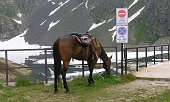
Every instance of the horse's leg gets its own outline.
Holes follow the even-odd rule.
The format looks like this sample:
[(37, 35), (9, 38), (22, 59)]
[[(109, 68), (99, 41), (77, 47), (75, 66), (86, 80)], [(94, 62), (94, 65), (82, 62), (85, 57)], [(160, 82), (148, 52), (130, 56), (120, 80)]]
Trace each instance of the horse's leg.
[(63, 60), (63, 63), (62, 76), (64, 88), (66, 89), (66, 92), (69, 92), (69, 90), (66, 79), (66, 73), (69, 66), (69, 62), (64, 62)]
[[(58, 84), (59, 76), (61, 72), (61, 69), (57, 69), (55, 66), (54, 71), (54, 77), (55, 75), (54, 82), (54, 92), (55, 94), (58, 93)], [(55, 65), (56, 67), (56, 64)]]
[(94, 82), (92, 75), (93, 73), (93, 68), (89, 68), (90, 73), (89, 76), (88, 81), (89, 85), (92, 85)]
[(89, 70), (90, 72), (88, 80), (89, 85), (92, 85), (94, 82), (92, 74), (93, 76), (93, 69), (97, 61), (95, 60), (90, 60), (92, 61), (88, 61)]

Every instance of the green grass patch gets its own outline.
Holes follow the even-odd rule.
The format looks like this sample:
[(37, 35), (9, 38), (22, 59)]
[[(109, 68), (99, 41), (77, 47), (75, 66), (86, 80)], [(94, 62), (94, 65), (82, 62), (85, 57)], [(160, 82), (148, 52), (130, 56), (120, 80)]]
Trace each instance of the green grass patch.
[(1, 80), (0, 78), (0, 89), (4, 88), (3, 87), (4, 80)]
[[(120, 84), (124, 84), (132, 81), (136, 79), (133, 75), (129, 74), (127, 75), (117, 77), (112, 75), (94, 75), (93, 79), (95, 80), (94, 85), (90, 86), (89, 86), (87, 81), (88, 77), (81, 78), (83, 77), (76, 78), (70, 82), (68, 82), (68, 86), (69, 86), (71, 92), (68, 94), (65, 93), (65, 89), (63, 88), (63, 84), (60, 80), (59, 83), (59, 92), (58, 94), (54, 94), (54, 86), (52, 85), (45, 86), (42, 82), (31, 84), (31, 86), (27, 87), (3, 87), (3, 89), (0, 89), (0, 96), (1, 102), (90, 102), (101, 101), (99, 102), (110, 101), (107, 99), (115, 100), (112, 98), (120, 98), (124, 96), (124, 94), (126, 98), (128, 95), (126, 97), (125, 93), (121, 93), (120, 89), (118, 88)], [(153, 96), (148, 96), (148, 97), (137, 100), (136, 101), (145, 102), (152, 102), (156, 100), (159, 100), (155, 102), (169, 102), (170, 90), (167, 90), (167, 91), (159, 95), (157, 94)], [(144, 93), (146, 89), (141, 89), (138, 91)], [(132, 101), (135, 101), (135, 97)]]
[[(95, 90), (94, 91), (107, 86), (112, 85), (120, 84), (128, 82), (135, 80), (135, 77), (133, 75), (129, 74), (127, 75), (123, 75), (125, 76), (118, 77), (111, 75), (101, 75), (103, 76), (99, 75), (95, 75), (93, 78), (94, 82), (94, 85), (91, 85), (94, 87), (89, 87), (93, 89), (89, 91)], [(75, 91), (79, 91), (81, 90), (83, 92), (89, 90), (88, 82), (86, 81), (88, 81), (88, 77), (83, 77), (85, 78), (77, 78), (73, 80), (73, 81), (69, 83), (69, 86), (71, 90), (73, 89)]]
[(25, 76), (21, 76), (17, 78), (16, 81), (16, 85), (17, 87), (24, 86), (30, 86), (31, 85), (31, 81), (26, 77)]
[[(31, 86), (27, 87), (7, 87), (9, 86), (2, 88), (4, 89), (0, 89), (0, 96), (1, 102), (42, 102), (40, 101), (49, 102), (54, 102), (69, 101), (80, 102), (92, 101), (97, 97), (98, 97), (103, 94), (103, 89), (112, 86), (110, 85), (115, 85), (128, 82), (133, 80), (136, 78), (132, 75), (127, 75), (120, 77), (118, 77), (110, 75), (107, 76), (103, 75), (95, 75), (94, 78), (95, 83), (91, 86), (89, 86), (87, 81), (88, 79), (88, 77), (80, 78), (82, 77), (76, 78), (70, 82), (68, 82), (68, 85), (70, 89), (71, 93), (69, 94), (64, 94), (65, 92), (65, 90), (61, 81), (59, 83), (59, 92), (56, 96), (56, 94), (54, 94), (54, 89), (53, 85), (46, 86), (41, 83), (31, 84)], [(23, 86), (23, 84), (27, 83), (26, 85), (28, 85), (28, 83), (24, 80), (26, 79), (19, 78), (20, 81), (17, 82), (22, 83), (20, 86)]]
[(0, 79), (0, 85), (4, 83), (4, 82), (5, 81)]

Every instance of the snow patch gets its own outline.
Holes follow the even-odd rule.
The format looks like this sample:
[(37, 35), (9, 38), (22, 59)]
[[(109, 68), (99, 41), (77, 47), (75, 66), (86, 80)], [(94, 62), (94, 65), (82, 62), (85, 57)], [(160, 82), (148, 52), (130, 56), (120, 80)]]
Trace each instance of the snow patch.
[(49, 16), (53, 15), (55, 12), (56, 12), (63, 6), (71, 0), (67, 0), (67, 1), (63, 3), (61, 2), (59, 3), (59, 7), (58, 7), (52, 11), (50, 12)]
[(22, 24), (22, 21), (14, 19), (13, 19), (16, 23), (21, 24)]
[[(0, 50), (9, 49), (27, 49), (31, 48), (29, 49), (38, 48), (49, 48), (49, 46), (40, 46), (35, 44), (33, 45), (28, 44), (28, 42), (25, 42), (24, 38), (23, 36), (27, 33), (28, 29), (28, 27), (23, 33), (7, 41), (1, 42), (0, 43)], [(12, 51), (8, 51), (8, 59), (17, 63), (23, 63), (25, 62), (25, 58), (27, 58), (32, 55), (39, 55), (40, 51), (21, 51), (23, 52), (17, 51), (18, 52)], [(4, 51), (3, 53), (1, 50), (0, 55), (0, 57), (5, 57)]]
[(49, 30), (54, 26), (60, 22), (60, 20), (55, 21), (57, 22), (51, 22), (48, 29)]
[(134, 0), (134, 2), (127, 8), (129, 9), (130, 8), (138, 2), (140, 0)]
[(53, 5), (55, 5), (55, 2), (52, 2)]
[(143, 7), (130, 17), (128, 18), (128, 22), (130, 22), (134, 19), (139, 15), (140, 15), (141, 11), (145, 8), (145, 6)]
[(17, 14), (18, 17), (22, 17), (22, 14), (20, 13)]
[(72, 11), (76, 10), (77, 8), (81, 6), (84, 2), (83, 2), (71, 10)]
[(43, 25), (47, 20), (45, 20), (39, 25)]
[(86, 10), (88, 10), (88, 0), (87, 0), (85, 4)]
[(98, 23), (99, 24), (93, 23), (92, 25), (89, 29), (88, 31), (92, 30), (100, 26), (106, 22), (106, 20), (102, 21), (104, 22)]
[(94, 6), (90, 9), (94, 9), (96, 7)]

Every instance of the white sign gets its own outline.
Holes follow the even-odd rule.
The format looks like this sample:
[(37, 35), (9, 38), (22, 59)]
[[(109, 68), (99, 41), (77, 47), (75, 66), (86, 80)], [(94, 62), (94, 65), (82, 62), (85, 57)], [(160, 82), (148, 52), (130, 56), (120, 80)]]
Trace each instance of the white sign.
[(118, 43), (128, 43), (128, 26), (117, 26), (117, 30), (116, 33), (117, 31), (117, 35), (116, 38), (117, 36), (116, 41)]
[(119, 25), (128, 25), (128, 8), (116, 8), (116, 24)]

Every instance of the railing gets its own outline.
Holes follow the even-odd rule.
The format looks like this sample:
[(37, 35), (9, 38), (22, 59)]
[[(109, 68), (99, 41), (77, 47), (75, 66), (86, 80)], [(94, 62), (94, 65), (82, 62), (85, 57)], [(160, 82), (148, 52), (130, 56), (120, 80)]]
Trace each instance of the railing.
[[(45, 83), (48, 83), (48, 79), (47, 75), (48, 77), (47, 73), (47, 69), (49, 66), (47, 62), (47, 51), (51, 51), (53, 49), (51, 48), (45, 48), (41, 49), (5, 49), (7, 50), (3, 49), (5, 50), (0, 50), (0, 52), (4, 52), (5, 54), (5, 66), (6, 80), (5, 79), (7, 86), (9, 81), (8, 75), (9, 77), (9, 72), (8, 57), (8, 52), (15, 51), (15, 52), (26, 51), (44, 51), (44, 60), (45, 58), (44, 62), (45, 76)], [(117, 47), (105, 47), (103, 48), (107, 51), (113, 51), (114, 48), (115, 53), (115, 57), (116, 63), (115, 61), (116, 65), (116, 72), (118, 72), (117, 69), (118, 58), (117, 57)], [(83, 60), (82, 63), (82, 75), (84, 78), (84, 65), (85, 65)], [(14, 66), (13, 68), (15, 68)]]
[[(128, 51), (131, 51), (136, 52), (136, 56), (135, 59), (133, 59), (134, 62), (135, 60), (136, 66), (136, 71), (140, 70), (139, 69), (139, 60), (142, 58), (139, 58), (139, 51), (142, 50), (144, 51), (144, 57), (141, 57), (144, 59), (145, 67), (149, 66), (148, 65), (148, 51), (153, 51), (153, 62), (155, 65), (156, 61), (156, 55), (160, 55), (159, 56), (161, 60), (161, 62), (165, 61), (163, 60), (165, 56), (163, 55), (166, 54), (167, 54), (166, 58), (169, 60), (170, 59), (169, 55), (170, 45), (160, 45), (158, 46), (148, 46), (138, 47), (134, 47), (124, 48), (124, 62), (125, 62), (123, 70), (125, 71), (125, 74), (127, 74), (127, 69), (128, 71), (127, 65), (130, 60), (132, 60), (128, 58)], [(52, 51), (52, 48), (46, 48), (42, 49), (16, 49), (4, 50), (0, 50), (0, 52), (4, 52), (5, 54), (5, 67), (6, 81), (5, 79), (7, 86), (9, 81), (8, 79), (10, 78), (8, 78), (9, 74), (8, 69), (9, 71), (8, 58), (8, 52), (15, 51), (17, 52), (22, 51), (43, 51), (44, 53), (44, 66), (43, 66), (45, 70), (45, 79), (44, 77), (45, 83), (48, 83), (47, 70), (47, 69), (49, 66), (53, 67), (53, 65), (48, 65), (47, 60), (47, 51)], [(115, 52), (115, 60), (114, 64), (115, 62), (116, 71), (116, 75), (118, 75), (118, 51), (117, 47), (104, 47), (105, 51), (108, 52)], [(82, 61), (82, 75), (84, 78), (84, 61)], [(158, 54), (156, 54), (156, 51), (160, 51), (160, 53)], [(168, 52), (164, 53), (165, 49)], [(122, 70), (121, 72), (123, 72)]]
[(124, 51), (125, 67), (125, 74), (127, 74), (127, 66), (128, 60), (129, 60), (127, 56), (128, 56), (128, 50), (134, 50), (132, 51), (136, 52), (136, 59), (135, 57), (136, 65), (136, 71), (140, 70), (139, 69), (139, 63), (138, 65), (139, 59), (139, 50), (142, 49), (145, 51), (145, 56), (144, 57), (145, 63), (145, 67), (149, 66), (148, 65), (148, 50), (151, 51), (153, 51), (153, 61), (154, 65), (156, 61), (155, 62), (156, 57), (155, 59), (156, 53), (156, 51), (161, 51), (160, 55), (159, 53), (161, 60), (161, 62), (163, 62), (163, 58), (164, 56), (162, 55), (166, 54), (166, 53), (163, 53), (164, 49), (165, 50), (167, 51), (167, 57), (168, 61), (170, 59), (169, 56), (169, 52), (170, 48), (169, 50), (170, 45), (161, 45), (157, 46), (149, 46), (137, 47), (133, 47), (125, 48)]
[[(0, 50), (0, 52), (5, 52), (5, 62), (6, 76), (6, 83), (8, 86), (9, 79), (8, 81), (9, 77), (8, 79), (9, 73), (8, 72), (9, 68), (8, 63), (8, 52), (14, 51), (18, 51), (16, 52), (21, 51), (40, 51), (44, 50), (44, 54), (45, 58), (44, 57), (45, 61), (45, 67), (44, 65), (45, 71), (45, 80), (46, 84), (48, 80), (47, 77), (47, 50), (53, 50), (50, 48), (45, 48), (43, 49), (12, 49), (4, 50)], [(15, 67), (14, 66), (14, 68), (15, 68)], [(17, 66), (17, 68), (18, 68), (18, 67)]]

